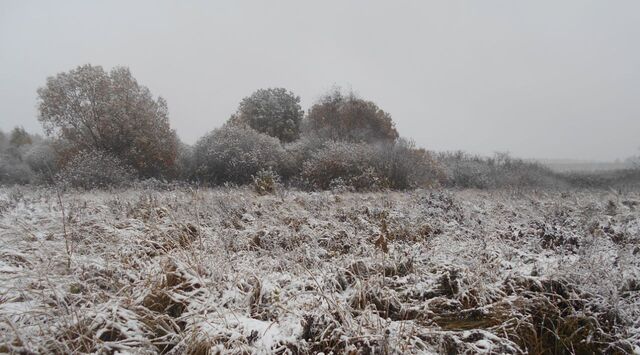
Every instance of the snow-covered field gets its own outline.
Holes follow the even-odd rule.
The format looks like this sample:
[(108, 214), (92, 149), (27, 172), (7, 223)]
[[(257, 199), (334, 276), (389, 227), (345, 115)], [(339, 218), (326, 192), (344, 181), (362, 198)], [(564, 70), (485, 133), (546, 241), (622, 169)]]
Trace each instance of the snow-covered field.
[(640, 353), (640, 193), (586, 192), (567, 193), (427, 190), (360, 194), (324, 192), (316, 193), (285, 191), (262, 197), (247, 189), (180, 189), (165, 191), (141, 188), (114, 192), (68, 192), (58, 195), (55, 190), (17, 187), (0, 189), (0, 352), (51, 353), (93, 352), (197, 354), (216, 353), (364, 353)]

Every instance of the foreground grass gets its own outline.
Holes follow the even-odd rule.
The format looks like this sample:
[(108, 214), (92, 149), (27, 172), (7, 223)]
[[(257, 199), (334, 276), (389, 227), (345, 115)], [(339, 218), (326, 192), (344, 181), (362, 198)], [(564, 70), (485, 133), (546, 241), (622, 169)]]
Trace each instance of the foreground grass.
[(261, 197), (246, 189), (182, 190), (165, 191), (141, 189), (111, 192), (68, 192), (60, 195), (51, 190), (0, 188), (0, 352), (30, 353), (115, 352), (190, 354), (225, 353), (424, 353), (640, 353), (640, 193), (536, 193), (425, 191), (359, 194), (283, 192)]

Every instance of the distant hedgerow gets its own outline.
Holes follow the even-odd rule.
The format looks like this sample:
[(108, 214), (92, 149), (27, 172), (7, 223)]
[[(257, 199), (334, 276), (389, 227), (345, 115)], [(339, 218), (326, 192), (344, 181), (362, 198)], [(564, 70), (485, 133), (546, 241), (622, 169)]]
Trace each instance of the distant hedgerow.
[(539, 187), (559, 187), (564, 185), (568, 182), (560, 175), (555, 173), (548, 168), (538, 163), (511, 158), (508, 154), (500, 153), (488, 158), (473, 155), (463, 152), (447, 152), (439, 154), (437, 158), (445, 169), (445, 185), (453, 187), (486, 189), (491, 188), (516, 188)]

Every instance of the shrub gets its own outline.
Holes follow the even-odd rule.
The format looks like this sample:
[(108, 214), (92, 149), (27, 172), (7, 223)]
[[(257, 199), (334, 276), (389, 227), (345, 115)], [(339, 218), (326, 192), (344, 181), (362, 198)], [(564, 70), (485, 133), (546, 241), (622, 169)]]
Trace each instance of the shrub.
[(399, 136), (391, 117), (388, 113), (380, 109), (375, 103), (361, 99), (353, 93), (343, 94), (337, 89), (322, 98), (310, 109), (304, 126), (306, 130), (314, 132), (326, 138), (334, 140), (343, 140), (353, 142), (365, 142), (394, 141)]
[(260, 170), (253, 178), (253, 182), (252, 184), (255, 191), (261, 195), (273, 193), (277, 190), (276, 189), (280, 182), (280, 178), (279, 175), (269, 168), (268, 170)]
[(57, 175), (57, 181), (65, 186), (87, 189), (113, 187), (121, 187), (134, 180), (135, 170), (125, 164), (118, 158), (105, 152), (97, 151), (81, 151), (73, 157)]
[(38, 135), (31, 135), (22, 128), (16, 127), (8, 137), (4, 133), (0, 132), (0, 184), (25, 184), (37, 182), (42, 171), (40, 170), (45, 162), (50, 163), (54, 162), (55, 157), (51, 155), (44, 155), (40, 157), (41, 150), (48, 150), (48, 142), (43, 141)]
[(35, 143), (28, 148), (23, 155), (23, 159), (36, 176), (36, 177), (39, 182), (52, 183), (54, 177), (57, 172), (57, 155), (51, 143), (47, 141), (41, 141)]
[(596, 188), (605, 189), (613, 188), (622, 189), (632, 189), (640, 187), (640, 169), (622, 169), (618, 170), (593, 172), (569, 172), (560, 174), (568, 183), (575, 187), (592, 189)]
[(470, 188), (487, 188), (492, 184), (489, 178), (490, 172), (489, 166), (480, 157), (471, 155), (460, 151), (456, 152), (447, 152), (439, 154), (438, 159), (444, 167), (446, 178), (446, 185), (455, 187)]
[(318, 151), (325, 147), (329, 141), (326, 140), (314, 134), (308, 134), (310, 135), (305, 135), (296, 141), (285, 145), (284, 147), (286, 154), (281, 175), (288, 178), (295, 176), (299, 176), (302, 172), (304, 162), (308, 160)]
[(403, 140), (394, 143), (378, 144), (335, 142), (328, 142), (325, 147), (319, 150), (303, 163), (301, 177), (308, 182), (312, 188), (323, 189), (329, 189), (338, 186), (347, 186), (357, 191), (374, 190), (385, 188), (402, 189), (431, 186), (436, 183), (437, 177), (441, 174), (434, 161), (426, 151), (415, 149), (411, 143)]
[(11, 133), (10, 140), (9, 139), (10, 144), (16, 147), (20, 147), (24, 145), (30, 145), (33, 143), (33, 139), (29, 133), (22, 127), (15, 127)]
[[(350, 186), (357, 190), (370, 189), (379, 188), (375, 185), (383, 183), (380, 176), (376, 176), (375, 171), (371, 171), (372, 165), (372, 146), (362, 143), (333, 142), (329, 142), (326, 146), (318, 151), (303, 163), (302, 176), (309, 183), (311, 187), (318, 189), (328, 189), (339, 179), (342, 184)], [(363, 185), (365, 179), (369, 181)]]
[(248, 128), (227, 125), (210, 133), (198, 141), (194, 148), (194, 159), (197, 178), (202, 181), (214, 184), (221, 184), (227, 182), (245, 184), (252, 182), (252, 177), (262, 170), (271, 169), (279, 173), (285, 152), (278, 139)]
[(19, 159), (6, 153), (0, 153), (0, 184), (4, 185), (23, 184), (27, 184), (33, 182), (35, 178), (35, 174), (27, 164)]
[(445, 168), (445, 185), (454, 187), (487, 189), (485, 188), (518, 188), (541, 187), (556, 187), (561, 186), (565, 183), (559, 176), (543, 165), (533, 162), (510, 158), (507, 154), (498, 153), (492, 158), (479, 157), (459, 151), (440, 153), (437, 158)]
[(560, 176), (547, 167), (537, 162), (525, 161), (521, 159), (514, 159), (503, 153), (498, 153), (492, 158), (487, 159), (492, 168), (494, 185), (498, 187), (527, 188), (535, 187), (544, 188), (549, 188), (562, 187), (566, 184)]
[(393, 143), (381, 144), (376, 145), (377, 150), (375, 156), (377, 160), (377, 164), (390, 183), (392, 188), (397, 189), (405, 189), (421, 187), (431, 187), (439, 183), (444, 177), (444, 173), (442, 169), (430, 153), (422, 149), (417, 149), (413, 142), (400, 138)]
[(260, 132), (279, 139), (283, 142), (290, 142), (298, 139), (300, 132), (300, 123), (303, 117), (303, 111), (300, 106), (300, 98), (291, 92), (283, 88), (270, 88), (257, 90), (250, 96), (243, 99), (240, 104), (237, 113), (232, 116), (230, 120), (230, 124), (242, 125), (246, 125)]

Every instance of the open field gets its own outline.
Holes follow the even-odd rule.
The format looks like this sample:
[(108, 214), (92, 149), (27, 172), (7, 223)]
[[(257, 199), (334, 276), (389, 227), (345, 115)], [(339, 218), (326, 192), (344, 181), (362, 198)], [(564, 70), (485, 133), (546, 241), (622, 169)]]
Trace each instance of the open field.
[(557, 193), (489, 191), (418, 190), (410, 192), (352, 193), (279, 191), (274, 195), (259, 196), (249, 189), (144, 189), (58, 193), (51, 189), (18, 187), (0, 189), (0, 352), (47, 353), (95, 352), (100, 353), (274, 353), (307, 354), (320, 352), (376, 354), (397, 353), (640, 353), (640, 193), (592, 192)]

